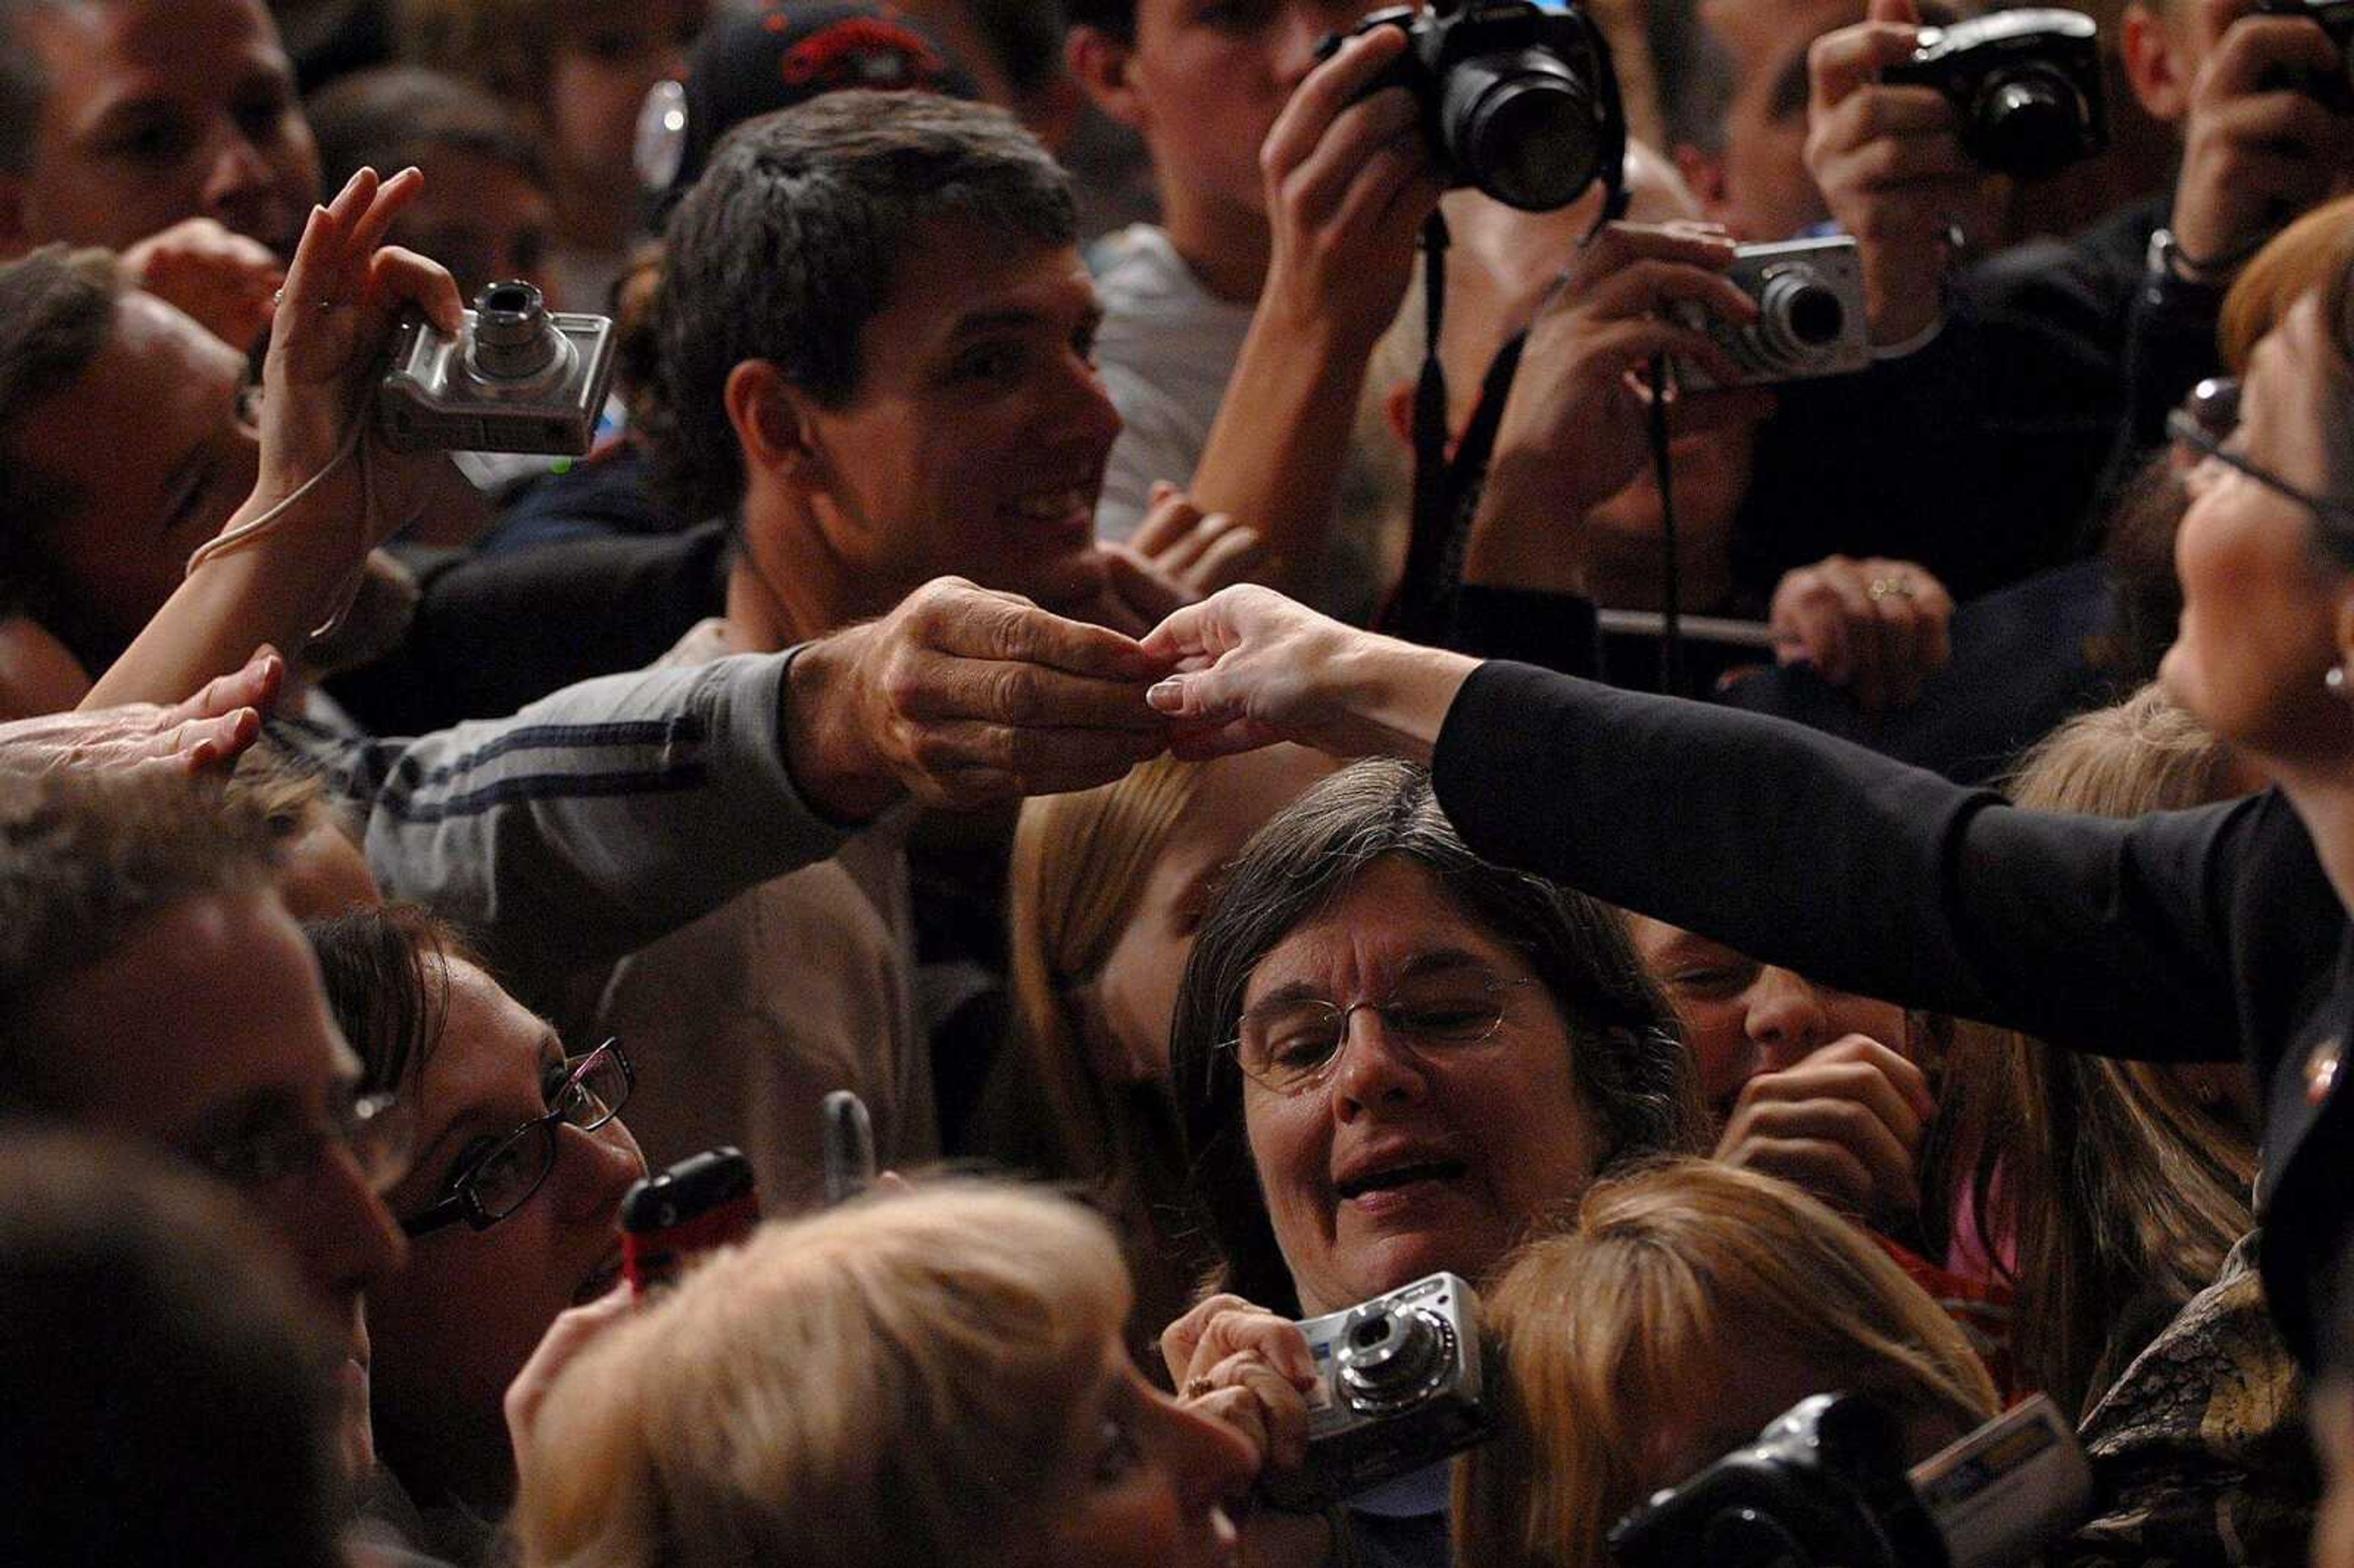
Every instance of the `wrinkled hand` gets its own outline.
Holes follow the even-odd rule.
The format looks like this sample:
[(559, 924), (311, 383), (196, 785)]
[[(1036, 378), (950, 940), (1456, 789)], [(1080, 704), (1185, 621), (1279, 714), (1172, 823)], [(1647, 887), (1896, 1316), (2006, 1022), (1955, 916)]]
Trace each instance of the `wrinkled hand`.
[(260, 736), (261, 716), (276, 699), (284, 675), (284, 661), (272, 650), (264, 647), (236, 673), (212, 680), (192, 698), (175, 705), (130, 704), (44, 715), (0, 725), (0, 772), (37, 773), (61, 768), (193, 774), (229, 764)]
[[(362, 168), (327, 207), (313, 209), (287, 276), (263, 369), (260, 479), (240, 521), (281, 502), (332, 463), (367, 406), (367, 394), (401, 315), (415, 307), (447, 334), (462, 330), (462, 307), (455, 283), (439, 263), (382, 241), (393, 219), (422, 189), (423, 176), (412, 168), (387, 181)], [(472, 493), (440, 453), (398, 454), (377, 443), (370, 451), (378, 511), (366, 546), (380, 543), (430, 503), (458, 504)], [(357, 464), (346, 464), (313, 493), (307, 514), (343, 522), (355, 544), (363, 508)]]
[(1189, 592), (1185, 602), (1248, 578), (1267, 556), (1260, 533), (1223, 513), (1204, 514), (1183, 491), (1163, 480), (1153, 484), (1146, 516), (1128, 546), (1161, 573)]
[[(1682, 318), (1692, 306), (1726, 322), (1748, 324), (1758, 314), (1755, 302), (1723, 274), (1734, 258), (1734, 242), (1719, 228), (1688, 222), (1660, 226), (1613, 223), (1581, 249), (1532, 325), (1496, 440), (1496, 456), (1467, 553), (1466, 579), (1498, 583), (1544, 582), (1545, 557), (1562, 552), (1558, 532), (1635, 481), (1649, 461), (1652, 390), (1642, 375), (1654, 357), (1664, 354), (1704, 368), (1720, 380), (1734, 379), (1739, 370), (1709, 334)], [(1755, 422), (1772, 409), (1770, 394), (1744, 388), (1689, 394), (1667, 391), (1670, 429), (1678, 436)]]
[(1925, 568), (1912, 562), (1835, 556), (1784, 575), (1774, 594), (1769, 617), (1779, 663), (1809, 662), (1828, 683), (1850, 688), (1858, 705), (1869, 712), (1907, 706), (1918, 700), (1924, 682), (1950, 659), (1949, 628), (1955, 607), (1944, 586)]
[(1307, 1461), (1309, 1414), (1304, 1395), (1318, 1381), (1310, 1349), (1297, 1324), (1231, 1294), (1206, 1298), (1162, 1331), (1161, 1352), (1182, 1403), (1234, 1428), (1250, 1441), (1266, 1468), (1278, 1474), (1296, 1470)]
[(211, 217), (188, 218), (127, 248), (118, 259), (125, 281), (175, 306), (241, 353), (249, 353), (270, 325), (274, 312), (273, 294), (285, 280), (285, 270), (275, 254), (260, 242), (230, 230)]
[(1175, 722), (1170, 747), (1181, 758), (1214, 758), (1289, 739), (1339, 756), (1393, 755), (1426, 758), (1447, 705), (1476, 662), (1459, 655), (1422, 648), (1344, 626), (1265, 588), (1242, 584), (1175, 613), (1143, 640), (1144, 652), (1177, 673), (1150, 688), (1151, 706)]
[(1407, 47), (1402, 29), (1385, 26), (1353, 37), (1308, 75), (1286, 103), (1260, 148), (1260, 163), (1272, 232), (1268, 272), (1259, 305), (1305, 334), (1331, 330), (1341, 343), (1367, 351), (1393, 322), (1410, 280), (1418, 232), (1445, 188), (1419, 130), (1417, 103), (1401, 88), (1359, 96)]
[(2223, 264), (2214, 281), (2221, 283), (2274, 231), (2294, 216), (2318, 204), (2338, 189), (2354, 164), (2354, 116), (2338, 114), (2296, 84), (2309, 78), (2344, 79), (2337, 50), (2321, 26), (2300, 17), (2250, 16), (2230, 23), (2198, 70), (2185, 124), (2185, 151), (2169, 226), (2184, 253), (2200, 263)]
[(982, 589), (960, 578), (943, 578), (919, 588), (885, 617), (810, 644), (792, 662), (786, 720), (788, 762), (799, 785), (821, 808), (843, 818), (865, 818), (909, 793), (930, 805), (963, 808), (1022, 796), (1073, 790), (1111, 781), (1165, 747), (1168, 725), (1145, 701), (1146, 689), (1171, 668), (1126, 635), (1052, 614), (1014, 595)]
[(1872, 0), (1868, 20), (1818, 38), (1810, 49), (1811, 100), (1805, 160), (1836, 220), (1859, 241), (1871, 335), (1877, 344), (1899, 344), (1925, 331), (1940, 315), (1951, 230), (1988, 237), (1999, 224), (2004, 184), (1980, 171), (1961, 149), (1957, 112), (1943, 93), (1928, 86), (1881, 85), (1878, 72), (1906, 58), (1917, 47), (1920, 17), (1914, 0)]
[(1915, 1214), (1921, 1203), (1918, 1162), (1925, 1129), (1936, 1111), (1926, 1076), (1916, 1065), (1869, 1037), (1853, 1033), (1822, 1047), (1786, 1070), (1760, 1075), (1743, 1087), (1719, 1141), (1714, 1159), (1785, 1178), (1847, 1213), (1868, 1218)]
[(630, 1287), (625, 1282), (589, 1303), (565, 1310), (556, 1318), (504, 1395), (503, 1406), (517, 1472), (528, 1467), (537, 1414), (560, 1374), (588, 1347), (610, 1329), (625, 1319), (635, 1300)]

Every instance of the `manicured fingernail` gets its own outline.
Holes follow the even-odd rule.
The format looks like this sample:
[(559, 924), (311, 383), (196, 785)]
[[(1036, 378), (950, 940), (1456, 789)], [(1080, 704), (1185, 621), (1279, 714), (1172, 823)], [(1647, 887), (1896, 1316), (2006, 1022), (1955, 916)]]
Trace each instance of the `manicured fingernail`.
[(1148, 690), (1147, 696), (1148, 704), (1158, 711), (1168, 713), (1182, 712), (1183, 705), (1183, 683), (1176, 678), (1162, 680)]

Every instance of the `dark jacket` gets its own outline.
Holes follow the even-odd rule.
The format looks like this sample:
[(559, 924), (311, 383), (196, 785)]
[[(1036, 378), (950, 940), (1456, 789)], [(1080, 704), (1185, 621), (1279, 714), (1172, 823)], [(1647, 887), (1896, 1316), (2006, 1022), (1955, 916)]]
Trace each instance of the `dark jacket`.
[(2334, 1162), (2348, 1144), (2354, 1098), (2336, 1078), (2308, 1075), (2354, 1025), (2354, 967), (2346, 916), (2301, 821), (2278, 792), (2205, 809), (2120, 821), (2035, 813), (1789, 723), (1609, 689), (1530, 667), (1490, 662), (1472, 674), (1447, 718), (1433, 764), (1438, 799), (1475, 850), (1856, 992), (2016, 1028), (2066, 1048), (2156, 1061), (2246, 1059), (2265, 1089), (2263, 1272), (2285, 1339), (2308, 1365), (2344, 1238), (2350, 1195)]

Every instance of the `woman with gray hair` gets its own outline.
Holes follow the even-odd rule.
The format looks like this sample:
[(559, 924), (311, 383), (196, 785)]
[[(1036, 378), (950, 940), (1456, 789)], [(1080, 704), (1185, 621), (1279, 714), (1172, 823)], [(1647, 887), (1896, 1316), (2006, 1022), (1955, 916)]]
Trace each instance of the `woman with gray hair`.
[[(1479, 858), (1439, 810), (1425, 771), (1399, 762), (1366, 762), (1329, 779), (1273, 820), (1246, 847), (1202, 930), (1178, 995), (1172, 1052), (1203, 1220), (1224, 1254), (1224, 1287), (1163, 1335), (1171, 1373), (1187, 1400), (1266, 1436), (1278, 1468), (1303, 1458), (1310, 1351), (1290, 1318), (1339, 1311), (1443, 1269), (1484, 1283), (1546, 1210), (1574, 1202), (1596, 1174), (1638, 1156), (1696, 1150), (1702, 1124), (1672, 1012), (1644, 973), (1613, 913), (1578, 893)], [(1357, 1500), (1331, 1544), (1377, 1562), (1446, 1563), (1443, 1467)], [(1312, 1542), (1276, 1547), (1283, 1561), (1317, 1561)]]

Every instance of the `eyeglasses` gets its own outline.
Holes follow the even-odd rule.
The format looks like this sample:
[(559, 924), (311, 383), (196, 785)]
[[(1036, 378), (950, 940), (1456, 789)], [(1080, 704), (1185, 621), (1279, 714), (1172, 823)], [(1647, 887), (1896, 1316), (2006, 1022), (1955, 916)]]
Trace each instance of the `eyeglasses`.
[(2168, 420), (2168, 434), (2175, 442), (2197, 457), (2214, 460), (2299, 504), (2336, 529), (2354, 533), (2354, 507), (2317, 496), (2225, 446), (2238, 428), (2242, 390), (2240, 383), (2231, 378), (2211, 378), (2200, 382)]
[(270, 1188), (312, 1173), (337, 1145), (348, 1150), (367, 1186), (381, 1196), (408, 1172), (414, 1152), (415, 1120), (412, 1108), (392, 1093), (362, 1094), (346, 1085), (333, 1097), (323, 1125), (283, 1125), (242, 1128), (198, 1142), (184, 1150), (188, 1158), (219, 1181), (248, 1191)]
[(1330, 1075), (1346, 1041), (1352, 1016), (1362, 1010), (1375, 1012), (1390, 1034), (1425, 1058), (1481, 1044), (1493, 1037), (1501, 1026), (1508, 992), (1535, 983), (1532, 980), (1502, 980), (1456, 974), (1407, 980), (1384, 1001), (1360, 1001), (1345, 1007), (1314, 998), (1284, 998), (1263, 1002), (1243, 1013), (1237, 1036), (1225, 1044), (1245, 1075), (1278, 1095), (1299, 1095), (1315, 1087)]
[(634, 1070), (616, 1041), (610, 1040), (586, 1055), (567, 1060), (562, 1066), (563, 1079), (549, 1097), (549, 1110), (515, 1129), (462, 1171), (433, 1204), (401, 1224), (409, 1237), (422, 1236), (462, 1222), (477, 1231), (487, 1229), (516, 1212), (536, 1192), (553, 1168), (558, 1154), (557, 1128), (565, 1124), (590, 1133), (610, 1122), (627, 1101), (635, 1084)]

